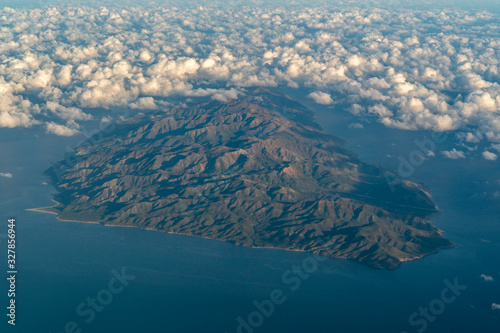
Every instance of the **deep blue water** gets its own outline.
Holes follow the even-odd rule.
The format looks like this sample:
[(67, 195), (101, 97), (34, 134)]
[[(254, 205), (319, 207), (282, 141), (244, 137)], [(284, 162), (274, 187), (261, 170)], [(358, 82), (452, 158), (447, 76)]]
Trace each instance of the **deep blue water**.
[[(267, 300), (274, 289), (282, 290), (286, 299), (254, 332), (418, 332), (408, 321), (410, 314), (441, 297), (445, 278), (468, 287), (430, 323), (424, 332), (500, 332), (500, 310), (492, 310), (492, 303), (500, 304), (500, 198), (494, 196), (495, 191), (500, 191), (500, 164), (478, 158), (459, 160), (445, 159), (438, 153), (416, 169), (410, 179), (423, 182), (429, 187), (443, 214), (434, 223), (458, 246), (406, 264), (396, 271), (373, 270), (352, 262), (330, 259), (319, 263), (318, 270), (302, 281), (300, 287), (293, 292), (282, 280), (282, 274), (294, 265), (300, 265), (309, 254), (267, 249), (251, 249), (238, 247), (221, 242), (127, 228), (113, 228), (96, 225), (56, 221), (53, 215), (26, 211), (27, 208), (51, 205), (52, 187), (41, 184), (45, 179), (42, 173), (51, 163), (60, 159), (67, 145), (74, 146), (80, 138), (63, 139), (30, 130), (0, 129), (1, 172), (12, 172), (12, 179), (0, 177), (0, 233), (5, 233), (8, 217), (16, 217), (18, 242), (17, 323), (15, 328), (6, 325), (6, 317), (3, 313), (0, 332), (46, 333), (65, 332), (65, 325), (73, 320), (83, 332), (99, 333), (104, 332), (237, 332), (237, 317), (247, 318), (255, 309), (253, 302)], [(425, 132), (410, 132), (387, 129), (378, 124), (365, 124), (365, 129), (350, 129), (346, 127), (355, 120), (345, 112), (316, 107), (319, 123), (326, 129), (347, 140), (349, 148), (355, 151), (367, 162), (397, 167), (399, 155), (406, 156), (416, 148), (413, 141), (431, 135)], [(107, 287), (114, 270), (121, 272), (123, 268), (135, 278), (88, 324), (75, 312), (78, 305)], [(0, 238), (0, 268), (5, 272), (5, 238)], [(6, 307), (7, 282), (3, 280), (0, 284), (2, 308)], [(452, 137), (436, 150), (447, 150), (455, 144)], [(496, 281), (485, 282), (480, 274), (492, 276)]]

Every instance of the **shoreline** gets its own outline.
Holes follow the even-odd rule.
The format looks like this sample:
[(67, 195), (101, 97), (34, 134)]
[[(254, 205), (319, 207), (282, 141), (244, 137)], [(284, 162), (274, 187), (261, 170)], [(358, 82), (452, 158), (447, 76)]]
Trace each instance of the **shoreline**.
[[(428, 253), (412, 258), (398, 258), (399, 262), (396, 266), (392, 266), (368, 265), (354, 259), (342, 257), (338, 257), (318, 254), (313, 252), (297, 249), (284, 248), (269, 246), (259, 246), (238, 244), (230, 241), (190, 234), (162, 230), (148, 227), (114, 224), (106, 224), (102, 222), (92, 221), (71, 220), (61, 219), (58, 212), (50, 209), (52, 208), (62, 206), (60, 203), (53, 199), (50, 199), (57, 204), (53, 206), (25, 209), (29, 211), (52, 214), (59, 222), (83, 223), (97, 225), (107, 227), (130, 228), (163, 233), (173, 235), (179, 235), (189, 237), (193, 237), (206, 240), (222, 242), (236, 246), (257, 249), (282, 250), (283, 251), (304, 253), (314, 255), (319, 255), (327, 258), (352, 261), (372, 269), (378, 270), (383, 269), (393, 271), (399, 268), (404, 263), (422, 259), (429, 255), (438, 253), (441, 250), (449, 249), (454, 247), (454, 245), (447, 247), (442, 247), (433, 252)], [(439, 231), (443, 232), (440, 228)]]
[(50, 208), (54, 208), (62, 205), (58, 202), (52, 198), (51, 199), (52, 201), (56, 203), (56, 205), (43, 207), (35, 208), (29, 208), (24, 210), (28, 211), (32, 211), (39, 212), (48, 213), (52, 214), (57, 215), (57, 212), (49, 210)]
[[(60, 218), (57, 212), (46, 210), (44, 210), (48, 208), (57, 207), (58, 205), (53, 206), (36, 208), (25, 209), (29, 211), (52, 214), (57, 216), (54, 217), (59, 221), (63, 222), (80, 223), (98, 225), (105, 227), (131, 228), (140, 230), (144, 230), (163, 233), (173, 235), (179, 235), (198, 238), (208, 240), (216, 241), (249, 248), (264, 249), (272, 249), (289, 251), (293, 252), (297, 252), (310, 253), (310, 252), (302, 250), (288, 249), (276, 247), (265, 247), (242, 245), (238, 244), (225, 240), (221, 240), (219, 239), (190, 234), (176, 232), (166, 231), (149, 227), (133, 226), (129, 225), (113, 224), (105, 224), (101, 222), (93, 221), (69, 220)], [(333, 256), (328, 258), (334, 258)], [(55, 203), (56, 201), (52, 199)]]

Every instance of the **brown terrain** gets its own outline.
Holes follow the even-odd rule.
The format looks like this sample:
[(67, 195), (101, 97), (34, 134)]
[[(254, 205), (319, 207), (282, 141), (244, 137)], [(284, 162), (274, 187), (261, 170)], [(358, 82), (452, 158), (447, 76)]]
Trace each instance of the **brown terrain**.
[(106, 225), (135, 227), (221, 240), (248, 247), (269, 247), (310, 252), (337, 258), (351, 259), (373, 267), (394, 269), (402, 262), (419, 258), (451, 245), (429, 221), (438, 211), (428, 191), (423, 185), (405, 180), (396, 181), (392, 192), (383, 175), (386, 169), (361, 162), (355, 154), (345, 149), (341, 140), (320, 130), (312, 120), (312, 112), (285, 96), (261, 88), (240, 99), (227, 102), (207, 101), (201, 104), (133, 118), (116, 125), (116, 130), (102, 138), (92, 147), (82, 146), (76, 149), (72, 158), (79, 162), (73, 166), (64, 165), (58, 170), (47, 170), (59, 192), (54, 199), (60, 204), (43, 210), (58, 214), (58, 219), (86, 222), (96, 222)]

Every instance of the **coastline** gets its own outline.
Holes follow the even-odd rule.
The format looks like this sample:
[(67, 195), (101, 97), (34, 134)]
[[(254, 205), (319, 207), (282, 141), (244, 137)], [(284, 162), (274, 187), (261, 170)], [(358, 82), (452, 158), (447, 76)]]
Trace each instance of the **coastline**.
[[(58, 216), (60, 213), (53, 208), (63, 206), (54, 199), (50, 199), (57, 204), (53, 206), (25, 209), (28, 211), (43, 213), (53, 214), (57, 220), (62, 222), (81, 223), (100, 225), (104, 227), (135, 228), (136, 229), (157, 232), (173, 235), (178, 235), (214, 241), (222, 242), (237, 246), (256, 249), (261, 249), (278, 250), (292, 252), (308, 253), (312, 255), (319, 255), (330, 259), (349, 260), (370, 268), (378, 270), (380, 269), (384, 269), (392, 271), (397, 269), (404, 263), (419, 260), (429, 255), (437, 253), (441, 250), (447, 249), (449, 247), (443, 247), (435, 251), (411, 258), (398, 258), (399, 262), (397, 265), (371, 265), (359, 261), (353, 258), (348, 258), (340, 256), (336, 256), (324, 255), (304, 250), (269, 246), (259, 246), (235, 243), (235, 242), (197, 235), (183, 233), (167, 231), (149, 227), (136, 226), (116, 224), (107, 224), (100, 222), (87, 220), (89, 221), (73, 220), (63, 219)], [(453, 245), (449, 248), (455, 247)], [(440, 230), (438, 231), (442, 232), (444, 231)]]

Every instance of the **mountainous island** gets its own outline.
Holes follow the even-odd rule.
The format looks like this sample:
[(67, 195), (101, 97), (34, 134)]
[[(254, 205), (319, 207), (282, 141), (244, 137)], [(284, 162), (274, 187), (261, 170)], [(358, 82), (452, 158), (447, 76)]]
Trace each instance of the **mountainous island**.
[(336, 258), (350, 259), (376, 268), (394, 269), (402, 262), (420, 258), (452, 245), (429, 220), (439, 211), (424, 185), (401, 179), (392, 184), (393, 191), (384, 176), (385, 168), (361, 162), (354, 153), (344, 148), (342, 140), (324, 132), (314, 123), (312, 111), (284, 95), (263, 89), (257, 89), (242, 98), (225, 102), (210, 100), (191, 106), (176, 107), (157, 113), (137, 116), (114, 125), (113, 131), (95, 138), (94, 144), (77, 147), (71, 156), (46, 172), (58, 191), (54, 198), (56, 206), (37, 210), (55, 213), (60, 220), (100, 223), (111, 226), (127, 226), (214, 239), (250, 247), (268, 247), (309, 252)]

